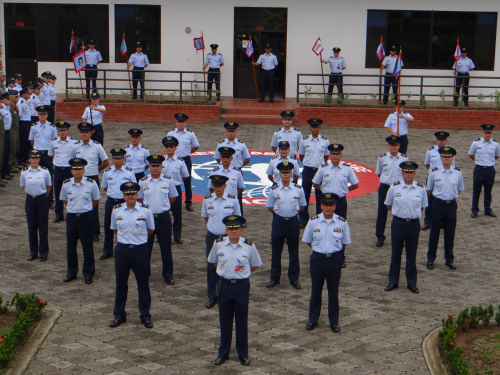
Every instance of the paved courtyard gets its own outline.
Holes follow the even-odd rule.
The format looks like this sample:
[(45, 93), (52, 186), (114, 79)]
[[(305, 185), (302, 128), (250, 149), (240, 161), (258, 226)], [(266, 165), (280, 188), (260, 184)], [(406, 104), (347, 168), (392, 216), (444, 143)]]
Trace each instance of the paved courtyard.
[[(2, 212), (0, 238), (0, 293), (5, 297), (16, 292), (35, 292), (52, 306), (63, 310), (63, 314), (29, 368), (26, 374), (144, 374), (312, 374), (429, 374), (421, 350), (422, 339), (449, 312), (454, 313), (473, 304), (500, 304), (499, 254), (499, 219), (484, 216), (482, 210), (477, 219), (470, 218), (473, 161), (466, 156), (472, 140), (481, 135), (479, 131), (453, 131), (448, 144), (458, 150), (457, 163), (464, 173), (466, 190), (458, 200), (458, 221), (455, 245), (456, 272), (445, 267), (441, 240), (435, 270), (427, 270), (425, 266), (429, 232), (421, 232), (417, 261), (419, 296), (407, 291), (403, 271), (400, 281), (401, 288), (389, 293), (382, 290), (388, 281), (390, 257), (390, 217), (387, 226), (388, 239), (382, 248), (375, 248), (376, 191), (349, 200), (348, 220), (353, 243), (347, 248), (347, 268), (342, 270), (340, 289), (340, 334), (332, 333), (327, 319), (325, 286), (322, 314), (317, 329), (306, 332), (310, 294), (309, 258), (311, 250), (304, 244), (300, 245), (302, 290), (295, 290), (286, 281), (288, 257), (284, 250), (282, 284), (271, 290), (264, 288), (269, 279), (271, 252), (269, 243), (271, 215), (264, 206), (244, 206), (248, 224), (244, 236), (255, 242), (265, 264), (251, 276), (249, 332), (250, 367), (241, 367), (233, 344), (230, 360), (220, 367), (214, 366), (219, 340), (218, 307), (206, 310), (205, 222), (200, 216), (201, 204), (195, 203), (193, 212), (183, 211), (183, 245), (173, 245), (175, 286), (168, 286), (162, 279), (158, 243), (153, 250), (151, 278), (153, 329), (145, 329), (138, 318), (136, 281), (131, 273), (127, 310), (128, 322), (115, 329), (107, 327), (112, 318), (115, 284), (113, 259), (99, 261), (104, 239), (94, 245), (96, 260), (96, 274), (91, 285), (84, 284), (83, 276), (68, 284), (62, 283), (66, 270), (65, 223), (53, 224), (54, 212), (50, 212), (49, 238), (50, 250), (48, 262), (26, 262), (29, 255), (23, 193), (19, 187), (19, 177), (0, 190)], [(343, 158), (374, 168), (379, 155), (388, 150), (384, 141), (389, 132), (383, 129), (342, 128), (324, 127), (320, 133), (346, 147)], [(423, 164), (426, 150), (434, 144), (433, 130), (410, 130), (409, 157), (421, 165), (416, 180), (424, 183), (427, 172)], [(238, 136), (253, 150), (268, 150), (275, 126), (241, 126)], [(135, 125), (127, 123), (105, 123), (105, 150), (129, 144), (127, 130)], [(212, 150), (224, 136), (222, 126), (193, 125), (188, 127), (195, 131), (201, 143), (200, 150)], [(145, 132), (142, 143), (153, 152), (162, 152), (160, 140), (172, 126), (159, 124), (139, 124)], [(493, 211), (500, 213), (499, 185), (494, 187)], [(69, 134), (77, 138), (76, 123)], [(308, 127), (299, 127), (304, 136), (309, 133)], [(101, 225), (105, 194), (102, 190)]]

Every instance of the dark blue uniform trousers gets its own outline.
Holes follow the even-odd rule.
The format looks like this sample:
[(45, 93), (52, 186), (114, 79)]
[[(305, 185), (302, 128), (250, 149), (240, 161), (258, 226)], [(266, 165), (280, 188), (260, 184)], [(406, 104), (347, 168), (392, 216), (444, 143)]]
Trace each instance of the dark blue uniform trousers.
[(309, 324), (317, 324), (320, 314), (322, 302), (322, 292), (325, 279), (327, 284), (328, 294), (328, 314), (330, 325), (338, 325), (339, 319), (339, 307), (338, 292), (341, 274), (342, 256), (342, 251), (335, 252), (331, 254), (323, 254), (313, 251), (310, 258), (311, 290), (311, 295), (309, 313)]
[(471, 212), (476, 213), (479, 211), (479, 200), (482, 188), (484, 184), (484, 213), (492, 211), (491, 206), (492, 196), (491, 194), (495, 178), (496, 172), (494, 166), (486, 167), (476, 165), (473, 172), (473, 192)]
[(337, 89), (338, 91), (339, 97), (343, 97), (343, 90), (342, 83), (343, 79), (342, 74), (336, 73), (331, 73), (329, 77), (329, 79), (328, 94), (332, 95), (334, 86), (337, 85)]
[[(337, 201), (335, 211), (334, 209), (334, 214), (336, 214), (344, 218), (345, 219), (347, 219), (347, 201), (346, 197), (342, 197)], [(342, 255), (342, 262), (345, 262), (346, 257), (345, 256), (345, 251), (344, 249), (341, 251)]]
[[(300, 224), (307, 225), (309, 218), (309, 211), (308, 211), (311, 192), (313, 185), (312, 180), (317, 172), (318, 168), (314, 168), (306, 166), (304, 166), (302, 172), (302, 187), (304, 191), (307, 205), (300, 213), (299, 216), (300, 220)], [(319, 201), (319, 196), (322, 194), (321, 190), (315, 190), (316, 200), (316, 214), (321, 213), (321, 209)]]
[(28, 153), (30, 149), (30, 141), (28, 140), (31, 126), (32, 123), (29, 121), (20, 121), (19, 124), (19, 161), (24, 162), (28, 161)]
[(221, 278), (218, 285), (219, 289), (219, 294), (218, 298), (221, 339), (218, 354), (218, 356), (224, 357), (228, 356), (230, 351), (232, 338), (233, 318), (235, 319), (236, 337), (236, 349), (239, 357), (248, 357), (248, 316), (249, 296), (250, 284), (249, 279), (230, 280)]
[(173, 235), (174, 239), (181, 239), (182, 229), (182, 192), (181, 185), (177, 185), (176, 188), (178, 196), (172, 205), (171, 208), (173, 219)]
[(40, 256), (47, 256), (49, 251), (48, 238), (48, 222), (49, 204), (44, 193), (43, 195), (36, 196), (26, 195), (25, 208), (29, 237), (30, 256), (36, 256), (40, 253)]
[(378, 205), (376, 225), (376, 229), (375, 234), (378, 240), (384, 241), (386, 239), (385, 232), (386, 225), (388, 212), (387, 206), (385, 204), (386, 196), (389, 189), (390, 185), (385, 184), (381, 183), (378, 189)]
[(116, 289), (114, 312), (115, 319), (124, 319), (127, 315), (125, 308), (128, 292), (128, 281), (130, 269), (133, 271), (137, 282), (139, 298), (139, 303), (140, 319), (151, 320), (150, 308), (151, 306), (151, 298), (149, 285), (150, 265), (149, 249), (146, 243), (138, 245), (132, 245), (117, 243), (115, 250), (115, 259)]
[(96, 141), (100, 143), (103, 147), (103, 143), (104, 135), (102, 123), (100, 124), (94, 125), (94, 133), (92, 133), (91, 139)]
[(260, 100), (262, 103), (265, 99), (266, 88), (270, 89), (269, 90), (269, 98), (270, 102), (274, 102), (274, 69), (268, 70), (261, 69), (261, 81), (260, 96)]
[(51, 103), (49, 107), (48, 108), (48, 116), (47, 120), (51, 123), (54, 124), (55, 122), (55, 110), (56, 102), (55, 100), (51, 100)]
[[(208, 296), (209, 300), (217, 301), (216, 287), (219, 277), (216, 272), (216, 268), (214, 264), (207, 262), (207, 288)], [(226, 234), (222, 235), (217, 235), (207, 230), (205, 241), (206, 243), (206, 258), (208, 258), (214, 243), (216, 239), (222, 236), (226, 236)]]
[(432, 218), (429, 239), (429, 246), (427, 255), (428, 261), (435, 262), (441, 227), (443, 227), (444, 233), (444, 257), (447, 262), (454, 262), (454, 257), (453, 252), (455, 231), (457, 219), (456, 217), (457, 205), (456, 200), (446, 201), (434, 197), (432, 205)]
[[(92, 235), (95, 236), (99, 236), (100, 234), (100, 227), (98, 209), (98, 204), (92, 211)], [(85, 176), (92, 179), (93, 179), (97, 184), (100, 189), (100, 182), (98, 174), (93, 176)]]
[(71, 168), (69, 167), (62, 167), (54, 166), (53, 185), (55, 197), (55, 212), (56, 218), (63, 219), (64, 217), (64, 205), (60, 198), (60, 193), (64, 180), (72, 177)]
[(1, 168), (1, 177), (5, 177), (9, 176), (10, 164), (9, 165), (10, 149), (10, 130), (5, 130), (4, 137), (4, 154), (3, 165), (0, 166)]
[(169, 211), (166, 211), (160, 214), (154, 214), (155, 229), (152, 235), (148, 237), (147, 245), (149, 252), (149, 259), (151, 259), (155, 234), (159, 243), (159, 244), (162, 261), (162, 276), (165, 280), (173, 278), (173, 260), (171, 248), (171, 241), (172, 225)]
[(392, 248), (391, 261), (389, 273), (389, 284), (398, 285), (399, 280), (403, 247), (405, 247), (406, 257), (406, 273), (407, 285), (416, 286), (417, 280), (416, 258), (420, 229), (420, 224), (419, 219), (404, 219), (394, 216), (393, 217), (391, 227), (391, 244)]
[(113, 256), (113, 246), (114, 230), (110, 229), (111, 223), (111, 218), (114, 205), (120, 204), (126, 201), (123, 199), (115, 199), (108, 196), (105, 203), (104, 224), (104, 235), (103, 254)]
[[(54, 185), (53, 178), (53, 162), (52, 158), (48, 155), (46, 150), (42, 151), (43, 150), (39, 150), (41, 154), (40, 159), (39, 165), (48, 169), (49, 172), (51, 177), (52, 185)], [(54, 196), (53, 189), (51, 189), (47, 198), (47, 199), (50, 205), (54, 200)]]
[(77, 248), (78, 240), (80, 240), (82, 246), (84, 259), (82, 270), (82, 274), (87, 278), (92, 278), (95, 273), (95, 262), (93, 249), (92, 226), (92, 212), (90, 211), (81, 214), (67, 213), (66, 218), (67, 253), (67, 261), (68, 265), (67, 276), (72, 277), (78, 275), (78, 261)]
[(299, 237), (300, 235), (299, 220), (297, 216), (285, 218), (274, 213), (272, 224), (272, 232), (271, 236), (272, 242), (271, 278), (271, 280), (280, 281), (281, 273), (281, 258), (285, 240), (286, 239), (288, 247), (289, 257), (288, 277), (291, 282), (298, 282), (300, 270), (299, 261)]
[(384, 79), (384, 87), (383, 104), (387, 104), (388, 102), (389, 92), (392, 84), (392, 89), (394, 96), (394, 98), (397, 102), (398, 98), (397, 93), (398, 84), (396, 79), (394, 78), (393, 73), (388, 73), (386, 72)]
[(407, 135), (400, 135), (401, 140), (399, 152), (405, 155), (407, 154), (408, 144), (408, 139)]
[[(431, 224), (432, 216), (432, 205), (434, 198), (435, 197), (431, 194), (432, 195), (428, 195), (428, 205), (424, 210), (424, 224)], [(428, 177), (426, 180), (426, 187), (427, 185)]]
[(220, 73), (220, 68), (210, 68), (208, 69), (207, 80), (209, 81), (207, 84), (207, 91), (209, 92), (210, 100), (212, 97), (212, 93), (209, 91), (212, 90), (212, 89), (214, 81), (215, 81), (216, 90), (219, 91), (216, 95), (217, 96), (217, 100), (220, 101), (220, 81), (221, 75), (214, 72), (218, 72)]
[(190, 206), (192, 203), (192, 183), (191, 179), (192, 167), (192, 163), (191, 158), (192, 157), (188, 156), (186, 157), (182, 157), (185, 163), (189, 173), (189, 177), (185, 180), (184, 181), (185, 201), (186, 206)]

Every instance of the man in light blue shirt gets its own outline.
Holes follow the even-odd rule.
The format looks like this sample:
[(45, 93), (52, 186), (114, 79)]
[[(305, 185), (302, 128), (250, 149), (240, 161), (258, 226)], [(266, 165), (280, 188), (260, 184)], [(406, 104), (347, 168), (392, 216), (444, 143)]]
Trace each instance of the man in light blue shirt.
[(287, 110), (281, 112), (282, 121), (283, 127), (275, 132), (273, 135), (271, 145), (273, 151), (277, 152), (279, 143), (285, 141), (289, 142), (290, 146), (290, 156), (297, 157), (300, 144), (303, 138), (301, 132), (296, 129), (291, 127), (295, 115), (293, 111)]
[(205, 59), (203, 70), (206, 70), (208, 66), (207, 80), (208, 80), (207, 90), (209, 93), (210, 100), (212, 97), (212, 93), (213, 81), (215, 81), (216, 88), (217, 92), (217, 101), (220, 101), (220, 80), (221, 76), (220, 73), (220, 69), (224, 64), (224, 60), (221, 54), (217, 52), (218, 44), (211, 44), (211, 53), (208, 53)]
[(462, 47), (461, 52), (461, 56), (459, 60), (455, 62), (452, 68), (455, 69), (456, 79), (455, 93), (454, 100), (454, 106), (458, 106), (458, 95), (460, 94), (460, 90), (463, 84), (463, 91), (462, 91), (464, 95), (463, 100), (465, 106), (468, 106), (468, 93), (470, 78), (469, 72), (473, 70), (475, 66), (472, 60), (467, 57), (467, 49)]
[(266, 171), (266, 175), (267, 174), (270, 181), (274, 183), (281, 183), (280, 172), (277, 168), (277, 165), (285, 161), (290, 162), (293, 166), (293, 183), (297, 182), (299, 178), (300, 172), (299, 166), (297, 160), (293, 155), (289, 157), (290, 147), (290, 143), (287, 141), (280, 141), (278, 145), (279, 151), (278, 155), (271, 160)]
[(86, 88), (87, 98), (90, 94), (90, 82), (92, 79), (92, 84), (93, 90), (97, 90), (96, 80), (98, 73), (98, 64), (102, 61), (102, 57), (99, 51), (95, 49), (96, 42), (94, 39), (90, 39), (88, 43), (88, 49), (85, 53), (86, 62), (87, 64), (85, 70)]
[[(240, 201), (245, 187), (242, 174), (240, 168), (235, 167), (231, 165), (235, 151), (232, 147), (220, 147), (218, 150), (221, 160), (221, 166), (215, 167), (211, 172), (210, 176), (217, 175), (228, 177), (228, 181), (226, 183), (226, 188), (225, 192), (232, 195), (237, 196), (239, 201)], [(212, 194), (213, 192), (212, 179), (209, 179), (208, 186)]]
[[(404, 111), (405, 101), (401, 99), (399, 108), (400, 112), (395, 111), (389, 115), (384, 125), (384, 126), (391, 135), (400, 136), (402, 140), (400, 145), (400, 149), (399, 151), (403, 154), (407, 154), (408, 142), (408, 128), (409, 122), (413, 122), (414, 118), (407, 112)], [(398, 102), (395, 102), (396, 107)]]
[(130, 56), (127, 66), (127, 70), (128, 69), (133, 66), (132, 78), (133, 92), (133, 99), (137, 99), (137, 87), (139, 81), (141, 86), (140, 97), (142, 100), (144, 97), (145, 87), (144, 74), (144, 70), (149, 64), (148, 56), (142, 53), (142, 45), (139, 41), (135, 43), (136, 52)]
[(139, 181), (145, 176), (145, 171), (148, 167), (147, 157), (150, 155), (148, 148), (140, 144), (141, 138), (143, 131), (137, 128), (133, 128), (128, 131), (130, 138), (131, 144), (124, 148), (127, 153), (125, 157), (125, 165), (133, 170), (136, 176), (136, 180)]
[(277, 65), (278, 67), (278, 61), (277, 56), (271, 53), (271, 46), (269, 43), (264, 45), (265, 53), (259, 56), (257, 62), (252, 61), (252, 65), (261, 65), (261, 80), (260, 99), (260, 103), (264, 102), (265, 99), (266, 87), (269, 89), (269, 99), (270, 103), (274, 103), (274, 72)]
[(321, 59), (319, 60), (324, 64), (329, 64), (331, 71), (329, 78), (328, 95), (332, 95), (334, 86), (337, 85), (338, 93), (338, 102), (341, 103), (343, 98), (342, 75), (342, 71), (346, 69), (346, 64), (344, 59), (339, 56), (341, 49), (338, 47), (333, 47), (333, 56), (331, 56), (325, 60)]

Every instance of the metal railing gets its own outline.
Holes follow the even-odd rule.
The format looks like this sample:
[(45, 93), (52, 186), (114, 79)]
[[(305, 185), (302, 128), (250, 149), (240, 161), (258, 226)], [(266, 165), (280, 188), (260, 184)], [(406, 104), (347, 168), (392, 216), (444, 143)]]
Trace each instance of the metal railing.
[[(422, 95), (433, 97), (439, 96), (450, 97), (454, 97), (455, 87), (454, 76), (432, 75), (401, 75), (401, 96), (406, 95), (405, 91), (409, 88), (418, 88), (419, 94), (413, 94), (414, 96), (418, 95), (420, 99)], [(384, 74), (342, 74), (343, 79), (342, 84), (343, 87), (374, 87), (378, 93), (378, 101), (381, 102), (384, 95), (383, 89), (391, 84), (384, 84), (386, 75)], [(300, 95), (308, 94), (309, 95), (324, 95), (324, 91), (314, 91), (312, 87), (323, 86), (327, 89), (329, 85), (328, 83), (330, 74), (313, 74), (299, 73), (297, 76), (296, 100), (298, 104), (300, 100)], [(500, 77), (470, 76), (469, 85), (463, 87), (468, 87), (470, 92), (471, 89), (491, 89), (492, 93), (498, 90), (500, 85)], [(436, 94), (428, 94), (424, 92), (427, 87), (428, 89), (439, 88), (444, 89), (449, 88), (453, 89), (452, 93)], [(480, 80), (496, 81), (499, 84), (493, 86), (483, 85), (471, 85), (470, 82), (476, 82)], [(434, 84), (431, 80), (437, 79), (447, 79), (454, 83), (450, 85)], [(373, 92), (349, 92), (349, 96), (368, 96), (373, 95)], [(310, 81), (312, 77), (317, 77), (321, 80), (325, 76), (325, 83), (321, 82), (304, 82), (306, 76)], [(301, 91), (301, 87), (305, 87), (310, 85), (312, 90)], [(355, 82), (362, 78), (369, 78), (361, 82)], [(469, 93), (469, 97), (474, 96)]]
[[(89, 69), (86, 71), (97, 71), (99, 76), (95, 79), (97, 85), (96, 89), (105, 99), (109, 91), (117, 91), (124, 92), (137, 90), (138, 94), (142, 92), (179, 92), (179, 101), (183, 100), (184, 93), (203, 93), (206, 95), (215, 91), (216, 84), (220, 84), (220, 72), (209, 72), (218, 76), (218, 79), (212, 81), (192, 79), (193, 74), (197, 76), (201, 75), (205, 78), (208, 72), (204, 71), (174, 71), (152, 70), (147, 69), (139, 71), (143, 73), (143, 79), (132, 79), (132, 72), (138, 72), (137, 70), (117, 69)], [(86, 90), (86, 84), (85, 71), (81, 71), (81, 76), (76, 74), (73, 69), (66, 69), (65, 74), (66, 96), (68, 96), (68, 90)], [(210, 93), (205, 87), (209, 82), (213, 82), (213, 88)], [(201, 88), (192, 89), (193, 83), (202, 84)], [(135, 80), (138, 84), (136, 89), (130, 87)], [(157, 79), (159, 75), (167, 75), (166, 79)], [(114, 87), (119, 82), (126, 83), (120, 87)], [(153, 87), (146, 89), (140, 86), (143, 82), (145, 87), (153, 85)], [(190, 85), (190, 89), (185, 89), (182, 85)], [(95, 90), (91, 86), (91, 81), (89, 87), (91, 91)], [(70, 82), (77, 82), (77, 85), (70, 84)], [(73, 73), (73, 77), (70, 77), (70, 73)], [(153, 78), (147, 79), (148, 76)], [(117, 75), (111, 73), (119, 73)]]

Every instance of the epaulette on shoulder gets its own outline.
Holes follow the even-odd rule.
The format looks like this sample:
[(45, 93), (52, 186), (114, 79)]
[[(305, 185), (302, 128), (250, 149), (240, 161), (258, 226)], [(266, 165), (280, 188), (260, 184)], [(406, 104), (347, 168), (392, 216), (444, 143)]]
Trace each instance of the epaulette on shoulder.
[(170, 179), (171, 179), (171, 176), (165, 175), (164, 176), (165, 178)]
[(43, 166), (40, 166), (40, 168), (44, 170), (48, 170), (49, 169)]
[(178, 160), (183, 161), (184, 161), (183, 158), (179, 157), (178, 156)]
[(402, 154), (400, 155), (407, 158), (407, 155), (406, 154)]
[(310, 220), (314, 220), (319, 218), (319, 215), (316, 215), (312, 217), (311, 216)]
[(55, 125), (53, 124), (51, 124), (49, 125), (55, 128)]
[(417, 186), (422, 187), (423, 189), (424, 185), (422, 183), (418, 182), (417, 181)]
[(279, 129), (275, 131), (275, 133), (279, 133), (281, 129)]
[(329, 58), (334, 58), (334, 56), (330, 56)]
[(219, 170), (220, 167), (218, 166), (212, 169), (213, 173), (214, 172), (218, 170)]
[(235, 170), (240, 172), (241, 170), (241, 168), (239, 167), (234, 167), (233, 165), (234, 170)]
[(225, 141), (223, 140), (218, 143), (221, 144)]
[(384, 157), (388, 154), (386, 153), (384, 153), (380, 155), (380, 157)]
[(288, 157), (292, 160), (296, 160), (298, 159), (294, 156), (293, 156)]
[(34, 126), (38, 123), (34, 123), (30, 126)]
[(113, 206), (113, 209), (116, 209), (121, 207), (122, 205), (122, 203), (118, 204), (117, 204)]
[(144, 180), (148, 179), (149, 175), (147, 176), (143, 176), (145, 177), (141, 178), (141, 181), (146, 181)]
[(301, 185), (300, 185), (296, 183), (295, 185), (297, 188), (301, 188)]
[(461, 171), (461, 169), (457, 167), (454, 167), (455, 170)]
[(141, 146), (142, 148), (146, 150), (148, 150), (148, 148), (142, 145)]
[(239, 139), (237, 139), (235, 140), (241, 143), (241, 144), (245, 144), (245, 142), (243, 142)]
[(303, 140), (305, 140), (310, 136), (305, 136), (304, 135)]
[(343, 164), (348, 167), (352, 166), (351, 165), (350, 163), (346, 163), (344, 162)]
[(204, 199), (209, 199), (211, 196), (211, 194), (208, 194), (204, 196)]
[(228, 197), (234, 199), (236, 199), (236, 196), (232, 194), (227, 194)]
[(440, 168), (436, 167), (432, 169), (432, 172), (434, 172), (438, 170)]
[(340, 220), (344, 222), (347, 220), (343, 217), (339, 215), (337, 215)]
[(276, 187), (277, 189), (279, 185), (276, 183), (275, 182), (272, 186), (272, 190), (276, 189)]
[(94, 140), (93, 142), (96, 144), (100, 145), (100, 143)]
[(215, 241), (217, 243), (221, 242), (225, 239), (224, 238), (223, 236), (219, 236)]
[(475, 139), (475, 141), (480, 141), (481, 139), (482, 138), (479, 138)]
[[(28, 167), (24, 167), (21, 171), (23, 172), (28, 170), (29, 168)], [(65, 180), (65, 182), (66, 182), (66, 181)]]
[(249, 240), (250, 239), (245, 239), (244, 243), (249, 245), (252, 246), (253, 245), (253, 241)]
[(430, 151), (434, 149), (434, 146), (433, 146), (428, 149)]
[(273, 160), (279, 158), (279, 157), (280, 156), (276, 155), (271, 159)]
[(106, 167), (104, 171), (106, 172), (110, 170), (111, 170), (111, 168), (113, 167), (109, 166), (107, 168)]
[(133, 171), (130, 167), (126, 167), (126, 170), (131, 171)]
[(95, 182), (92, 178), (88, 178), (87, 176), (87, 181), (90, 182)]
[(168, 132), (171, 132), (177, 130), (177, 128), (173, 127), (175, 128), (173, 128)]
[(81, 142), (79, 140), (75, 140), (75, 143), (73, 144), (77, 144)]
[(395, 186), (401, 184), (401, 182), (399, 181), (397, 181), (392, 184)]
[(142, 203), (141, 206), (148, 209), (150, 208), (150, 206), (146, 204)]
[(328, 139), (324, 137), (325, 136), (320, 135), (320, 138), (324, 139)]
[(490, 139), (494, 142), (499, 143), (499, 141), (495, 139)]
[(70, 182), (71, 178), (67, 178), (69, 179), (65, 179), (63, 182), (63, 183), (67, 183)]
[(325, 167), (329, 164), (325, 163), (321, 165), (321, 167)]
[(185, 130), (189, 132), (193, 132), (194, 131), (187, 129), (189, 128), (185, 128)]
[(294, 127), (290, 129), (292, 129), (292, 130), (296, 131), (298, 130)]

